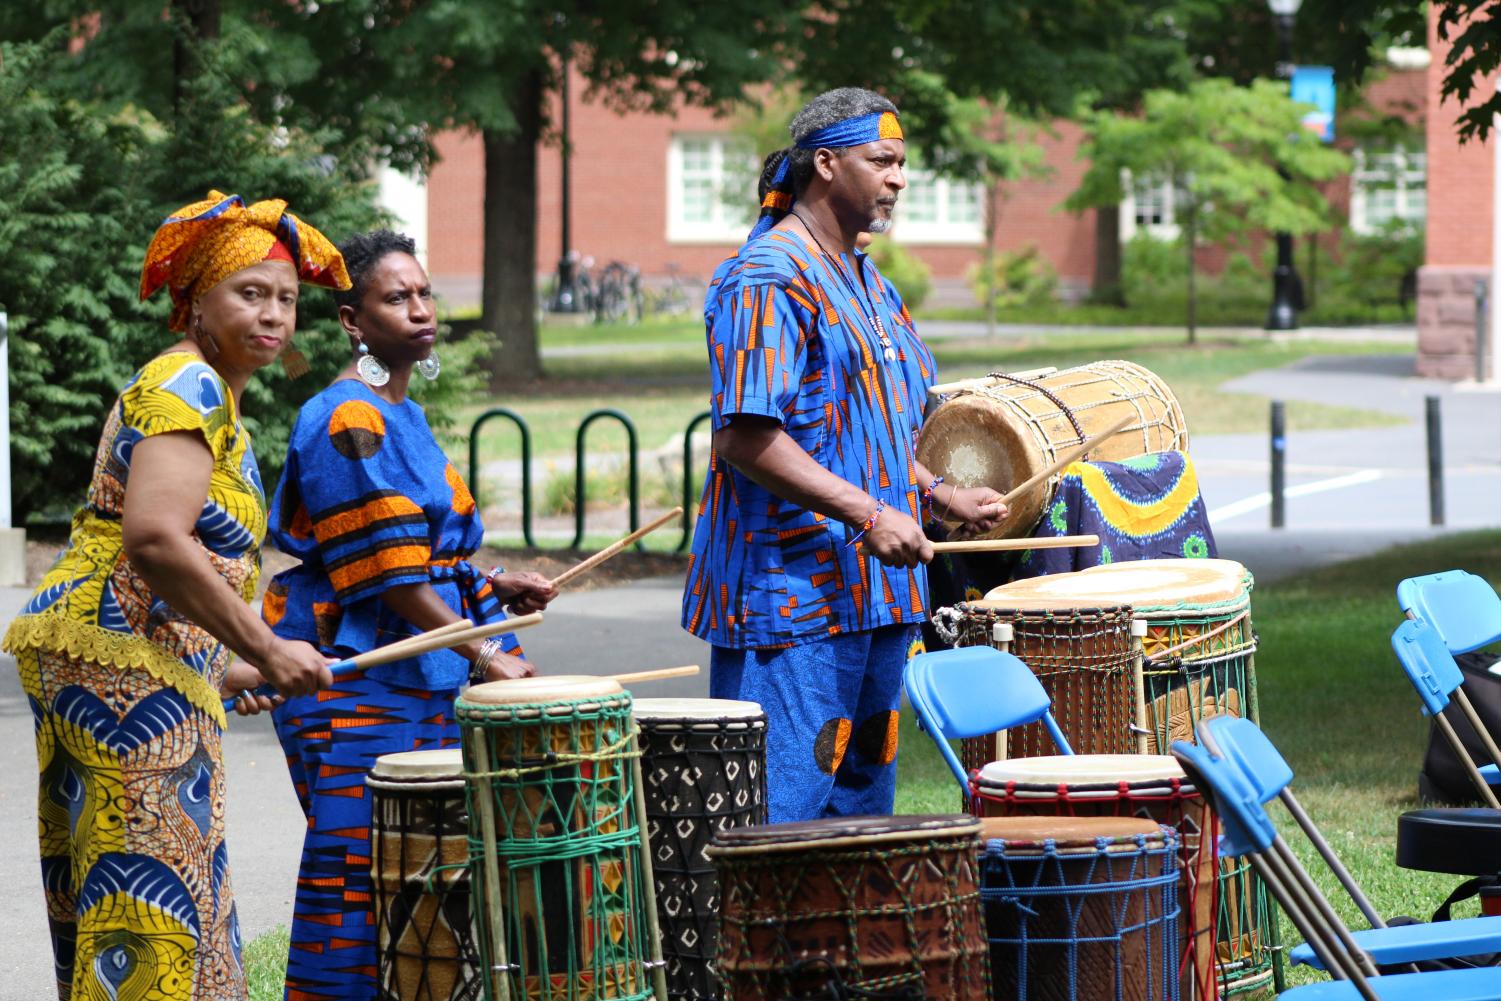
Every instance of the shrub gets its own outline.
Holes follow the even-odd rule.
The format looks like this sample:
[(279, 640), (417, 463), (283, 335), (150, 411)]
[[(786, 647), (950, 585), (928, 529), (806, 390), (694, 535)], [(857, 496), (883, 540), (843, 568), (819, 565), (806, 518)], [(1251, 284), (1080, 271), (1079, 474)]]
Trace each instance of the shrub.
[(886, 237), (877, 237), (868, 250), (871, 259), (878, 269), (896, 288), (908, 310), (914, 312), (919, 309), (931, 290), (931, 271), (925, 263)]
[(993, 291), (995, 306), (1000, 309), (1042, 305), (1055, 299), (1058, 281), (1056, 272), (1034, 244), (1021, 249), (996, 253), (988, 269), (983, 260), (969, 269), (967, 278), (977, 299), (982, 305), (986, 303)]

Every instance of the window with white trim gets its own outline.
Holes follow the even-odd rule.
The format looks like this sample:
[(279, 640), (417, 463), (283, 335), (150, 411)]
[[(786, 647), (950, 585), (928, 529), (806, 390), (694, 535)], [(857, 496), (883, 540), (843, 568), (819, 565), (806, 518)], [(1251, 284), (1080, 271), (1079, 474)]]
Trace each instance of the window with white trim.
[(892, 236), (898, 243), (923, 244), (976, 245), (984, 241), (984, 187), (977, 182), (955, 180), (915, 166), (909, 158), (906, 174), (907, 187), (898, 197)]
[(1120, 206), (1120, 236), (1123, 242), (1128, 241), (1140, 233), (1159, 239), (1172, 240), (1180, 236), (1178, 213), (1186, 197), (1185, 193), (1170, 181), (1147, 177), (1135, 178), (1128, 174), (1124, 179), (1125, 197)]
[(1374, 233), (1394, 224), (1408, 228), (1422, 228), (1426, 221), (1426, 151), (1397, 146), (1378, 149), (1357, 148), (1354, 152), (1355, 167), (1352, 176), (1350, 215), (1351, 229), (1360, 234)]
[(669, 147), (668, 240), (674, 242), (741, 243), (759, 211), (755, 201), (755, 186), (758, 176), (753, 154), (748, 144), (737, 136), (718, 134), (679, 134), (673, 136)]

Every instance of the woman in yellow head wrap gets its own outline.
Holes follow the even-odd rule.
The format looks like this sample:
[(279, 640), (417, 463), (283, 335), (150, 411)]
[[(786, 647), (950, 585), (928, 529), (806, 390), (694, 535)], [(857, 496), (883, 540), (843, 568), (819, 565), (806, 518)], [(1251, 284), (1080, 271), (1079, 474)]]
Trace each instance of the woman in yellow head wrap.
[(148, 248), (141, 286), (143, 299), (165, 284), (174, 302), (169, 327), (184, 336), (132, 376), (108, 414), (85, 504), (74, 517), (71, 540), (5, 638), (33, 710), (40, 774), (41, 863), (60, 997), (237, 998), (246, 994), (225, 846), (221, 696), (269, 681), (286, 694), (310, 693), (330, 683), (327, 661), (310, 644), (281, 640), (250, 610), (266, 523), (265, 493), (240, 413), (241, 396), (252, 372), (276, 359), (292, 341), (300, 280), (338, 289), (350, 287), (342, 256), (322, 234), (285, 211), (282, 200), (255, 203), (215, 192), (165, 219)]

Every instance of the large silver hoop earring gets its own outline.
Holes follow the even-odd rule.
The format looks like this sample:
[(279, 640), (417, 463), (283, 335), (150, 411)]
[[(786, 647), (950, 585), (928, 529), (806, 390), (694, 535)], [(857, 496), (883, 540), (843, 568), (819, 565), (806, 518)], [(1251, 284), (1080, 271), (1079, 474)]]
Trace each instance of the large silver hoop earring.
[(358, 344), (359, 357), (356, 363), (356, 370), (361, 380), (371, 386), (377, 388), (386, 385), (390, 378), (390, 371), (382, 361), (369, 352), (368, 346), (361, 339)]
[(441, 366), (437, 354), (433, 352), (423, 359), (415, 363), (415, 367), (421, 377), (430, 382), (436, 380), (440, 373)]

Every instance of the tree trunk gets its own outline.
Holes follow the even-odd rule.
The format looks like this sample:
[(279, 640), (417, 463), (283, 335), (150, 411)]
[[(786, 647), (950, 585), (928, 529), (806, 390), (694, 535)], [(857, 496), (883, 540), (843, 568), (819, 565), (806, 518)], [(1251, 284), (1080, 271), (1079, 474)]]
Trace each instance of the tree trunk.
[(1186, 242), (1187, 254), (1187, 322), (1188, 344), (1196, 345), (1196, 228), (1197, 214), (1196, 207), (1190, 207), (1187, 215)]
[(173, 108), (180, 109), (184, 100), (188, 97), (192, 78), (197, 75), (200, 67), (192, 48), (204, 40), (218, 38), (220, 34), (221, 18), (220, 0), (171, 0), (170, 7), (172, 16), (180, 21), (182, 30), (174, 32), (173, 47)]
[(1122, 255), (1120, 235), (1120, 205), (1111, 205), (1095, 208), (1095, 256), (1091, 298), (1094, 302), (1125, 307), (1126, 302), (1122, 280)]
[(483, 225), (482, 327), (497, 336), (500, 343), (491, 358), (491, 386), (513, 385), (537, 381), (542, 375), (536, 314), (536, 256), (537, 148), (541, 137), (543, 85), (541, 73), (528, 73), (512, 99), (517, 131), (507, 134), (486, 131), (483, 135), (485, 162)]

